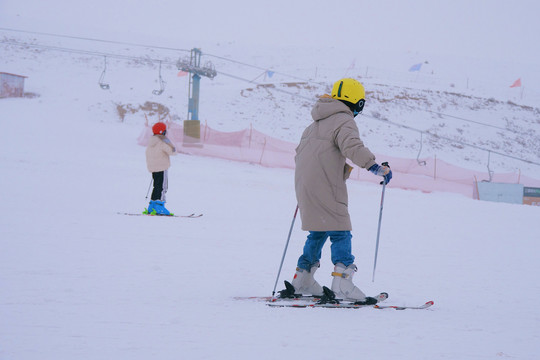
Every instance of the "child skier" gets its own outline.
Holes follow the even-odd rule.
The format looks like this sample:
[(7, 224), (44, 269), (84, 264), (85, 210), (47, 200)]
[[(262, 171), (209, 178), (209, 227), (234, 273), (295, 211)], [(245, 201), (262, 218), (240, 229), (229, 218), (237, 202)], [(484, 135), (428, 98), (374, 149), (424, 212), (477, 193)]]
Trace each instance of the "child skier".
[(376, 175), (382, 176), (387, 184), (393, 176), (389, 167), (378, 165), (373, 154), (361, 141), (354, 117), (363, 111), (365, 100), (365, 91), (363, 85), (354, 79), (347, 78), (336, 82), (330, 95), (324, 95), (317, 102), (312, 111), (313, 123), (306, 128), (296, 151), (295, 189), (302, 222), (302, 229), (309, 232), (302, 254), (298, 260), (295, 274), (291, 284), (287, 284), (287, 289), (280, 292), (280, 297), (290, 297), (296, 294), (323, 295), (323, 289), (314, 278), (314, 273), (318, 268), (324, 243), (329, 237), (331, 242), (331, 261), (335, 264), (331, 289), (335, 294), (336, 298), (353, 301), (358, 304), (373, 304), (377, 302), (376, 298), (368, 297), (351, 281), (357, 269), (351, 251), (351, 222), (348, 210), (348, 198), (346, 184), (351, 168), (346, 162), (347, 158), (357, 165), (370, 171)]
[(153, 183), (153, 189), (150, 202), (147, 210), (145, 213), (157, 215), (172, 215), (165, 207), (165, 197), (168, 187), (168, 169), (170, 166), (170, 155), (175, 155), (175, 148), (166, 136), (166, 124), (159, 122), (153, 125), (152, 130), (154, 135), (150, 139), (146, 151), (147, 168), (152, 173)]

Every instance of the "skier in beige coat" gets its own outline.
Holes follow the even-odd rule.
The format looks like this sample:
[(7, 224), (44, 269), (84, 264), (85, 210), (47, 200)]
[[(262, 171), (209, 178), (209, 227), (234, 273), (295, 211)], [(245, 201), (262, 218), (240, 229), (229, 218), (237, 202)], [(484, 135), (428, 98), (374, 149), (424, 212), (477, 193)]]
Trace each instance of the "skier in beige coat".
[(148, 170), (152, 173), (153, 183), (153, 189), (150, 202), (148, 208), (144, 212), (145, 214), (160, 215), (172, 215), (165, 207), (165, 197), (168, 187), (168, 170), (170, 166), (170, 156), (175, 154), (176, 149), (166, 136), (166, 124), (159, 122), (152, 126), (153, 135), (150, 139), (146, 149), (146, 160)]
[(314, 278), (314, 273), (318, 269), (322, 248), (329, 236), (331, 243), (331, 256), (334, 266), (332, 289), (338, 299), (352, 300), (359, 304), (372, 304), (377, 302), (376, 298), (368, 297), (351, 281), (356, 268), (351, 250), (351, 222), (348, 210), (348, 198), (346, 182), (352, 168), (346, 163), (346, 159), (357, 165), (383, 177), (386, 184), (391, 180), (392, 173), (389, 167), (377, 165), (374, 154), (362, 143), (354, 117), (363, 111), (365, 100), (365, 90), (361, 83), (353, 79), (347, 78), (338, 81), (334, 84), (331, 95), (324, 95), (317, 102), (312, 110), (313, 123), (306, 128), (296, 151), (295, 189), (302, 222), (302, 229), (309, 231), (303, 252), (298, 261), (292, 284), (295, 294), (291, 294), (292, 289), (287, 282), (287, 289), (279, 293), (281, 297), (290, 297), (296, 294), (303, 294), (319, 296), (323, 295), (323, 289)]

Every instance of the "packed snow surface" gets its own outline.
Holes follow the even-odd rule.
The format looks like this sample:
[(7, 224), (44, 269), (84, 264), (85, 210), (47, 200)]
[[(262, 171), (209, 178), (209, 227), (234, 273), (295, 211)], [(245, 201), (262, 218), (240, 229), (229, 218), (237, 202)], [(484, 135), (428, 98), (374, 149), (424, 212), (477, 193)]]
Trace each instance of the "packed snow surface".
[[(162, 105), (176, 122), (185, 118), (187, 111), (187, 77), (177, 77), (178, 52), (2, 30), (0, 71), (26, 75), (25, 98), (0, 98), (0, 196), (4, 210), (0, 219), (0, 360), (189, 359), (270, 359), (293, 358), (324, 359), (537, 359), (540, 348), (539, 274), (540, 228), (538, 207), (479, 201), (451, 193), (405, 191), (389, 185), (386, 190), (375, 282), (372, 275), (382, 187), (369, 183), (349, 181), (349, 207), (353, 225), (353, 250), (358, 268), (354, 281), (368, 295), (389, 292), (388, 305), (420, 305), (431, 299), (436, 304), (428, 310), (326, 309), (271, 308), (259, 302), (234, 297), (271, 296), (296, 206), (293, 170), (179, 154), (172, 158), (166, 206), (176, 214), (204, 213), (198, 219), (128, 216), (121, 213), (140, 213), (146, 205), (151, 176), (146, 169), (144, 149), (135, 142), (145, 123), (144, 113), (155, 123)], [(201, 121), (226, 132), (253, 127), (280, 139), (296, 142), (308, 121), (312, 101), (342, 75), (361, 78), (371, 99), (358, 123), (364, 142), (376, 153), (415, 158), (419, 148), (419, 134), (384, 122), (404, 125), (539, 163), (539, 145), (537, 47), (532, 46), (537, 27), (535, 2), (455, 2), (450, 5), (405, 1), (362, 4), (346, 1), (340, 6), (359, 8), (357, 23), (341, 21), (346, 11), (327, 2), (273, 2), (269, 8), (236, 1), (216, 5), (215, 11), (168, 2), (129, 4), (118, 1), (72, 5), (61, 1), (25, 3), (5, 0), (0, 11), (2, 27), (182, 48), (204, 45), (219, 73), (215, 79), (201, 82)], [(426, 136), (422, 151), (465, 167), (486, 167), (487, 152)], [(109, 58), (105, 80), (112, 86), (104, 92), (97, 83), (105, 63), (102, 56), (47, 49), (43, 45), (172, 61), (162, 68), (167, 87), (162, 95), (151, 94), (159, 87), (157, 62)], [(296, 218), (277, 288), (292, 277), (307, 234)], [(539, 166), (493, 155), (490, 164), (496, 171), (516, 170), (539, 179)], [(330, 247), (326, 244), (317, 278), (322, 285), (331, 285)], [(190, 27), (194, 10), (206, 10), (208, 28)], [(332, 37), (336, 17), (346, 30), (365, 31), (355, 36)], [(521, 92), (508, 86), (521, 75), (526, 86)], [(407, 72), (411, 65), (423, 62), (420, 73)], [(121, 121), (121, 109), (134, 109)], [(352, 42), (363, 46), (345, 52)], [(276, 74), (263, 79), (270, 67)], [(255, 65), (262, 69), (250, 67), (229, 60)], [(279, 36), (284, 46), (270, 40)], [(250, 83), (224, 74), (255, 81)]]
[[(353, 252), (359, 269), (354, 281), (368, 294), (388, 291), (390, 304), (419, 305), (432, 299), (435, 307), (423, 311), (298, 309), (273, 309), (259, 302), (233, 300), (237, 296), (271, 295), (295, 206), (292, 170), (264, 168), (256, 165), (178, 155), (172, 161), (167, 207), (177, 214), (204, 213), (199, 219), (124, 216), (117, 212), (141, 212), (151, 176), (145, 170), (144, 149), (135, 143), (139, 126), (104, 122), (84, 111), (76, 101), (62, 106), (63, 100), (3, 99), (1, 108), (3, 125), (0, 141), (3, 175), (0, 180), (4, 210), (1, 223), (0, 282), (3, 294), (0, 303), (1, 359), (84, 359), (113, 358), (272, 359), (292, 356), (319, 359), (366, 356), (387, 359), (534, 359), (539, 349), (539, 314), (535, 300), (540, 294), (537, 283), (540, 224), (538, 207), (478, 201), (452, 194), (424, 193), (387, 188), (375, 283), (371, 279), (381, 188), (375, 185), (355, 182), (349, 184), (350, 210), (354, 226)], [(306, 235), (296, 221), (278, 287), (291, 278)], [(324, 285), (331, 284), (329, 247), (325, 247), (318, 279)]]

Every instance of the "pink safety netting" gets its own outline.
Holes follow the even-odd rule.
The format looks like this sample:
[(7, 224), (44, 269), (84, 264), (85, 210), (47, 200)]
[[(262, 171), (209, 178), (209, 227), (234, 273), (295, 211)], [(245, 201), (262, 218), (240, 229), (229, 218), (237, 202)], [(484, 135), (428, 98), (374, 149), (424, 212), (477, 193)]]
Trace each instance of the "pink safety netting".
[[(296, 144), (274, 138), (264, 134), (254, 129), (249, 129), (233, 132), (221, 132), (202, 124), (200, 130), (200, 142), (203, 146), (183, 146), (185, 137), (183, 128), (179, 123), (167, 122), (167, 135), (179, 153), (220, 158), (230, 160), (254, 163), (267, 167), (286, 168), (294, 169), (294, 160)], [(426, 192), (441, 191), (459, 193), (469, 197), (477, 198), (476, 182), (489, 179), (489, 173), (462, 168), (435, 158), (407, 159), (375, 154), (379, 162), (388, 161), (392, 168), (394, 176), (389, 186)], [(515, 173), (494, 174), (491, 181), (503, 183), (519, 183), (529, 187), (540, 187), (540, 180), (528, 177)], [(375, 176), (364, 169), (355, 167), (349, 179), (375, 183), (379, 182), (380, 178)], [(139, 145), (146, 146), (152, 134), (151, 126), (146, 124), (137, 140)], [(186, 139), (186, 143), (193, 143), (193, 139)], [(426, 163), (421, 166), (418, 161)]]

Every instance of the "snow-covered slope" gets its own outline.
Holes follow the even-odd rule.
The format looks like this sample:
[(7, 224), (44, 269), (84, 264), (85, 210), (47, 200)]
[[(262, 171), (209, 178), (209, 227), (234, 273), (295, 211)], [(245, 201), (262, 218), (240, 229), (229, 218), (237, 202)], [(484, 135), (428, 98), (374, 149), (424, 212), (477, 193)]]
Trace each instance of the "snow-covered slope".
[[(354, 281), (369, 294), (389, 291), (388, 304), (416, 305), (432, 299), (436, 305), (427, 311), (295, 309), (271, 309), (261, 303), (233, 300), (235, 296), (271, 295), (296, 204), (292, 171), (178, 154), (172, 161), (167, 207), (177, 214), (204, 213), (199, 219), (132, 217), (117, 213), (142, 211), (150, 179), (144, 160), (144, 149), (135, 143), (147, 115), (152, 122), (165, 113), (180, 122), (187, 113), (187, 78), (177, 76), (176, 61), (188, 52), (133, 46), (133, 42), (182, 49), (200, 46), (219, 72), (215, 80), (202, 79), (200, 120), (220, 130), (233, 131), (253, 126), (266, 133), (295, 143), (308, 122), (311, 102), (341, 76), (361, 77), (370, 96), (364, 117), (358, 119), (364, 141), (377, 153), (415, 158), (421, 145), (418, 130), (424, 130), (422, 156), (436, 156), (461, 166), (485, 169), (488, 156), (483, 150), (441, 140), (442, 136), (536, 162), (539, 157), (538, 89), (537, 4), (531, 1), (455, 1), (450, 3), (426, 1), (328, 2), (310, 1), (257, 3), (240, 0), (212, 3), (94, 1), (86, 2), (4, 0), (0, 4), (0, 25), (8, 28), (117, 41), (113, 43), (0, 30), (0, 71), (26, 75), (26, 98), (0, 99), (0, 197), (4, 211), (0, 219), (0, 359), (225, 359), (328, 358), (429, 359), (536, 359), (539, 350), (537, 296), (539, 213), (538, 207), (476, 201), (456, 194), (416, 192), (387, 187), (375, 283), (371, 281), (381, 190), (377, 185), (355, 182), (348, 184), (353, 227), (353, 249), (359, 269)], [(306, 235), (296, 221), (279, 282), (291, 278)], [(539, 167), (491, 154), (492, 171), (519, 170), (539, 179)], [(318, 278), (323, 285), (331, 284), (330, 248), (326, 245)], [(162, 75), (167, 84), (162, 96), (151, 93), (159, 87), (157, 59), (163, 60)], [(105, 60), (94, 52), (107, 54), (106, 91), (98, 86)], [(508, 88), (518, 77), (523, 77), (523, 89)], [(408, 72), (409, 66), (422, 62), (421, 72)], [(266, 70), (276, 71), (272, 77), (263, 78)], [(37, 46), (7, 44), (16, 41)]]
[[(140, 212), (147, 202), (145, 197), (150, 179), (145, 167), (144, 150), (133, 141), (141, 129), (138, 124), (103, 121), (82, 102), (47, 96), (46, 90), (38, 99), (2, 99), (0, 143), (1, 162), (0, 195), (4, 211), (0, 219), (0, 358), (21, 360), (122, 358), (137, 359), (273, 359), (286, 357), (320, 359), (336, 358), (425, 359), (535, 359), (538, 349), (536, 299), (540, 294), (536, 279), (538, 272), (538, 207), (476, 201), (459, 195), (438, 193), (426, 194), (387, 187), (376, 280), (371, 280), (381, 189), (374, 184), (349, 183), (350, 209), (354, 227), (353, 249), (359, 269), (354, 281), (368, 293), (390, 292), (389, 304), (415, 305), (434, 299), (435, 307), (427, 311), (272, 309), (261, 303), (233, 300), (235, 296), (271, 295), (296, 204), (291, 170), (265, 168), (255, 165), (181, 155), (172, 159), (167, 207), (178, 214), (205, 213), (200, 219), (130, 217), (116, 212)], [(278, 286), (292, 277), (306, 234), (296, 222)], [(318, 279), (324, 285), (331, 284), (330, 248), (325, 247)]]
[[(410, 74), (405, 71), (394, 76), (381, 70), (367, 76), (357, 68), (344, 69), (336, 68), (312, 78), (289, 74), (307, 75), (305, 69), (291, 69), (287, 72), (277, 72), (271, 78), (259, 68), (236, 62), (232, 55), (229, 60), (208, 54), (202, 58), (213, 62), (218, 70), (218, 76), (213, 80), (203, 79), (200, 109), (202, 122), (221, 131), (235, 131), (253, 127), (271, 136), (296, 143), (305, 127), (309, 124), (311, 107), (317, 96), (329, 92), (333, 81), (341, 76), (340, 72), (360, 79), (366, 87), (368, 101), (364, 116), (358, 118), (363, 140), (379, 153), (409, 158), (434, 156), (460, 166), (483, 171), (488, 166), (495, 172), (520, 172), (533, 177), (540, 177), (540, 109), (535, 105), (526, 105), (502, 92), (470, 89), (445, 83), (442, 79), (428, 75)], [(177, 77), (176, 61), (186, 55), (162, 50), (78, 40), (47, 36), (30, 39), (27, 34), (10, 34), (1, 45), (4, 49), (3, 66), (6, 71), (28, 75), (26, 89), (30, 96), (63, 96), (66, 102), (75, 99), (85, 104), (88, 110), (104, 121), (116, 122), (121, 121), (145, 124), (144, 114), (150, 115), (150, 122), (158, 121), (157, 112), (170, 114), (172, 119), (180, 121), (187, 117), (187, 77)], [(163, 61), (161, 75), (165, 82), (162, 95), (155, 95), (151, 91), (160, 89), (157, 58)], [(80, 54), (81, 48), (97, 53), (112, 54), (107, 60), (101, 56)], [(109, 90), (103, 90), (97, 85), (98, 80), (110, 85)], [(256, 62), (258, 53), (254, 53), (252, 62)]]

